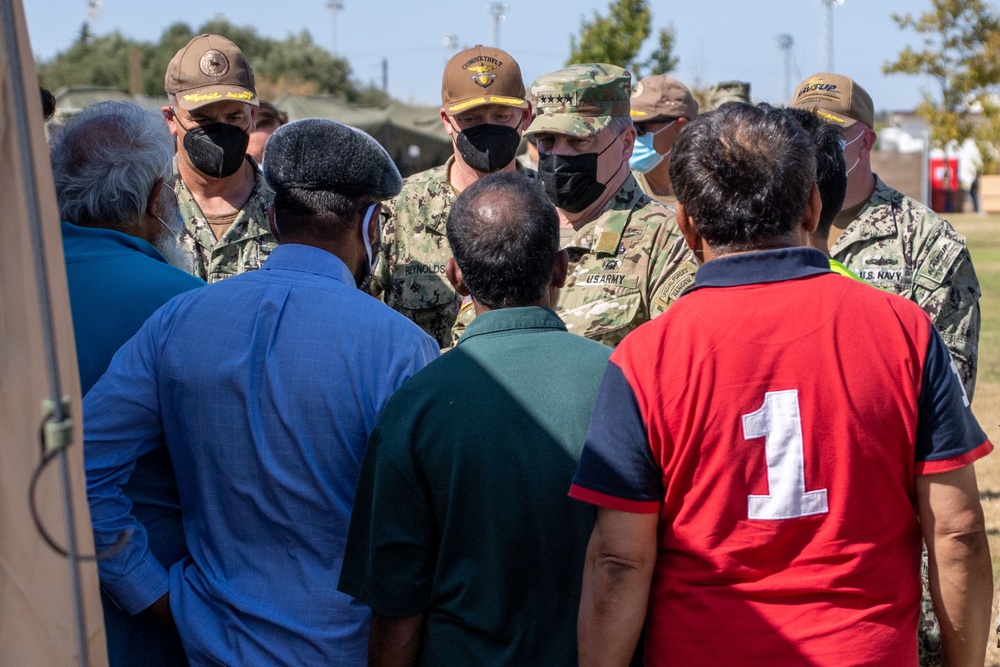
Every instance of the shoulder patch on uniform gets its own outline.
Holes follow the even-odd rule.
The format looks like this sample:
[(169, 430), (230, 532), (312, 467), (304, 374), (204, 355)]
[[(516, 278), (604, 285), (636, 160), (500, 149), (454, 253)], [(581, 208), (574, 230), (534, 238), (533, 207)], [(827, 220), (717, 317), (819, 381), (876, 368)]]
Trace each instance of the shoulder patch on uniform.
[(933, 290), (945, 282), (953, 267), (956, 260), (965, 248), (960, 242), (946, 235), (940, 235), (917, 270), (915, 282), (924, 288)]
[(654, 304), (665, 310), (684, 293), (683, 292), (695, 284), (695, 278), (696, 268), (693, 264), (685, 263), (679, 267), (668, 277), (663, 286), (654, 298)]

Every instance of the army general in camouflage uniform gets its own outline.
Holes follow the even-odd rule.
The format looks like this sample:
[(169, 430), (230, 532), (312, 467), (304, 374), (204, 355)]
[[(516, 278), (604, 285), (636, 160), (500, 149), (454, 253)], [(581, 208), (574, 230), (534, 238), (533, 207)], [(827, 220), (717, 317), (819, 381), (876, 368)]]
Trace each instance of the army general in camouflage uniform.
[[(849, 77), (830, 73), (818, 73), (800, 83), (790, 107), (814, 110), (825, 121), (841, 126), (848, 177), (848, 187), (843, 209), (834, 221), (831, 238), (839, 234), (831, 248), (831, 256), (869, 283), (910, 299), (928, 314), (948, 347), (955, 371), (963, 384), (967, 400), (972, 400), (975, 387), (980, 325), (980, 287), (965, 240), (949, 223), (921, 204), (886, 185), (871, 170), (870, 154), (876, 142), (873, 103), (867, 92)], [(927, 583), (927, 557), (925, 551), (923, 570), (924, 587), (919, 637), (920, 665), (930, 667), (941, 664), (940, 630)], [(879, 332), (858, 332), (877, 336)]]
[(258, 166), (246, 152), (258, 105), (252, 69), (240, 49), (229, 40), (217, 35), (201, 35), (194, 38), (174, 56), (167, 68), (165, 87), (170, 104), (162, 109), (171, 132), (176, 139), (175, 188), (184, 225), (181, 242), (192, 256), (194, 274), (210, 282), (259, 268), (277, 243), (268, 227), (266, 210), (273, 200), (273, 194), (264, 182)]
[[(696, 268), (693, 256), (681, 236), (671, 210), (642, 193), (628, 166), (636, 134), (630, 118), (630, 74), (620, 67), (604, 64), (574, 65), (537, 79), (530, 91), (539, 113), (526, 132), (537, 137), (539, 152), (539, 176), (559, 213), (563, 248), (569, 252), (569, 275), (555, 308), (569, 331), (614, 347), (632, 330), (666, 310), (693, 281)], [(460, 324), (472, 314), (463, 308)]]
[(371, 285), (371, 293), (412, 320), (445, 347), (453, 345), (452, 330), (462, 299), (445, 277), (445, 267), (452, 254), (445, 235), (445, 222), (457, 195), (487, 173), (517, 171), (537, 182), (535, 172), (521, 167), (515, 158), (521, 134), (530, 120), (530, 111), (519, 67), (510, 55), (498, 49), (477, 46), (456, 54), (446, 65), (443, 77), (441, 118), (446, 131), (453, 141), (454, 153), (444, 165), (409, 177), (404, 183), (401, 193), (385, 205), (381, 249)]

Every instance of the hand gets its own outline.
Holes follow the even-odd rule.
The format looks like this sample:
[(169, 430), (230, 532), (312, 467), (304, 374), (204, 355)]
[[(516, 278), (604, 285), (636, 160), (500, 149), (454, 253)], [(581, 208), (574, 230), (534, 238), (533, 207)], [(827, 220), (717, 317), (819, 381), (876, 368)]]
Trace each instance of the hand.
[(152, 616), (162, 622), (172, 626), (174, 622), (169, 602), (169, 591), (153, 603), (143, 612)]

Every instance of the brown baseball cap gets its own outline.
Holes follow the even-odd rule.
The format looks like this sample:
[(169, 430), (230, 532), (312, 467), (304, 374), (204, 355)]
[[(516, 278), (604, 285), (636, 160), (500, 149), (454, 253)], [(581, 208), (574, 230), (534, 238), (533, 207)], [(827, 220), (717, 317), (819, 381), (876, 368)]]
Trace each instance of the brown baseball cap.
[(681, 118), (692, 119), (699, 114), (699, 106), (688, 88), (681, 82), (671, 77), (663, 75), (651, 75), (640, 80), (632, 90), (630, 115), (634, 122), (651, 122)]
[(812, 75), (798, 85), (789, 107), (812, 110), (824, 120), (847, 128), (857, 122), (862, 122), (870, 128), (874, 128), (874, 111), (872, 99), (866, 91), (849, 77), (832, 73), (820, 73)]
[(166, 93), (175, 95), (178, 106), (189, 111), (220, 101), (241, 101), (258, 107), (258, 101), (255, 89), (253, 71), (243, 53), (233, 42), (219, 35), (203, 34), (194, 38), (174, 56), (168, 65), (165, 78)]
[(451, 116), (485, 104), (497, 104), (524, 109), (528, 107), (525, 87), (519, 66), (510, 55), (499, 49), (477, 45), (457, 54), (449, 60), (444, 71), (442, 87), (442, 104), (446, 113)]

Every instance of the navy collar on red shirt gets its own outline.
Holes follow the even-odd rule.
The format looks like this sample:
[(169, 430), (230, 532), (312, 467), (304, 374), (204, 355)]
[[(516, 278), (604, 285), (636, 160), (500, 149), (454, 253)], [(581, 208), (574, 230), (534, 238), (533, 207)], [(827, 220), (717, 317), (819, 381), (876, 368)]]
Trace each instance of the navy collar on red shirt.
[(807, 247), (793, 247), (744, 253), (716, 258), (702, 265), (696, 273), (695, 284), (691, 289), (697, 289), (703, 287), (725, 287), (790, 280), (830, 272), (828, 258), (816, 249)]

